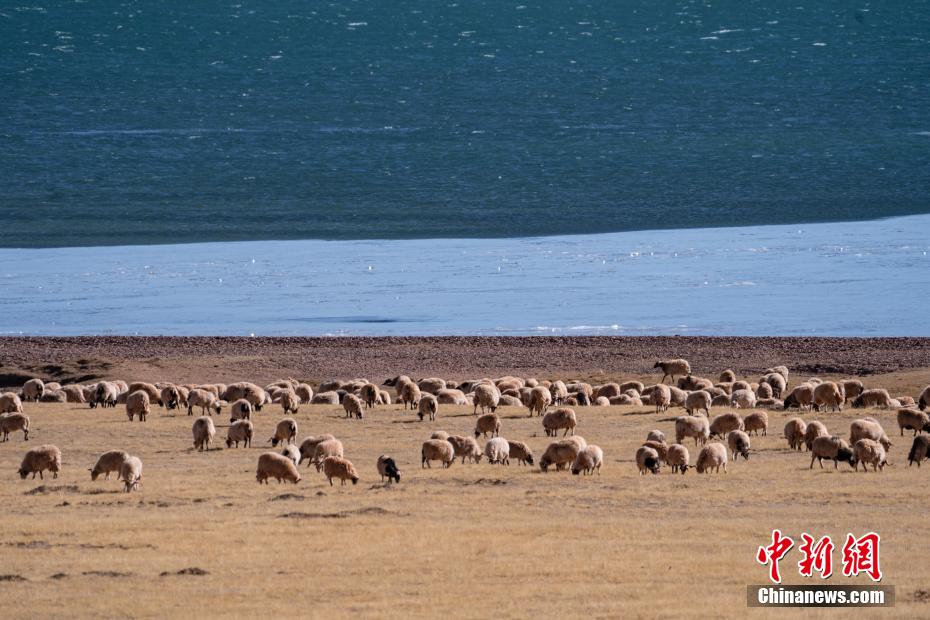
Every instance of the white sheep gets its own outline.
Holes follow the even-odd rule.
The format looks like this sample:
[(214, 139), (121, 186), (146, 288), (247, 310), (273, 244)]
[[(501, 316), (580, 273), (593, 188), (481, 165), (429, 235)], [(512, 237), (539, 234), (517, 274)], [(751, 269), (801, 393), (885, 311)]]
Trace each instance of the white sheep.
[(427, 393), (422, 395), (418, 404), (418, 416), (421, 421), (428, 417), (432, 422), (436, 419), (438, 404), (437, 398), (432, 393)]
[(664, 383), (665, 377), (670, 377), (674, 383), (676, 376), (686, 376), (691, 374), (691, 367), (688, 361), (683, 359), (672, 359), (674, 360), (658, 361), (653, 368), (660, 368), (664, 373), (660, 383)]
[(702, 410), (709, 416), (709, 408), (711, 407), (712, 399), (711, 395), (705, 390), (698, 390), (687, 393), (685, 404), (686, 411), (689, 415)]
[(872, 418), (865, 418), (852, 421), (850, 428), (850, 439), (848, 443), (853, 444), (860, 439), (865, 438), (880, 442), (887, 451), (893, 445), (879, 422)]
[(23, 400), (28, 401), (39, 402), (39, 401), (45, 390), (45, 386), (42, 380), (38, 378), (34, 378), (25, 382), (22, 389), (22, 394)]
[(450, 436), (446, 433), (446, 437), (437, 437), (435, 433), (431, 439), (446, 439), (453, 447), (454, 453), (456, 457), (460, 457), (463, 465), (467, 457), (475, 463), (479, 463), (482, 456), (482, 452), (476, 440), (472, 437), (456, 436)]
[(0, 414), (11, 413), (23, 413), (23, 406), (21, 400), (18, 395), (12, 392), (6, 392), (1, 394), (0, 395)]
[(653, 441), (666, 442), (666, 437), (664, 433), (660, 430), (652, 430), (648, 432), (646, 439), (647, 441), (651, 440)]
[(529, 396), (529, 401), (527, 406), (529, 411), (529, 417), (533, 417), (533, 415), (543, 415), (552, 401), (551, 395), (548, 389), (540, 385), (531, 389)]
[(807, 426), (805, 422), (800, 418), (795, 417), (788, 420), (784, 428), (783, 432), (790, 449), (796, 450), (800, 451), (804, 442)]
[(350, 418), (354, 417), (358, 419), (363, 419), (363, 404), (361, 400), (353, 394), (346, 394), (342, 402), (344, 410), (346, 414), (346, 418)]
[(752, 390), (746, 389), (735, 389), (730, 396), (731, 405), (735, 407), (746, 409), (750, 409), (754, 407), (756, 403), (756, 396)]
[(599, 446), (593, 445), (588, 445), (579, 452), (572, 464), (571, 471), (573, 475), (577, 475), (581, 474), (588, 475), (599, 474), (603, 463), (603, 451)]
[[(221, 410), (221, 401), (212, 391), (196, 388), (189, 392), (187, 401), (188, 405), (188, 415), (191, 416), (195, 407), (201, 407), (201, 415), (211, 415), (215, 412), (218, 416)], [(251, 406), (249, 403), (249, 413), (251, 413)], [(247, 403), (249, 401), (241, 401)]]
[(139, 420), (143, 423), (150, 410), (150, 398), (148, 393), (143, 390), (136, 390), (128, 395), (126, 402), (126, 410), (129, 420), (133, 422), (134, 416), (139, 416)]
[(489, 410), (493, 412), (498, 408), (501, 393), (494, 385), (482, 384), (476, 387), (473, 393), (474, 403), (474, 408), (473, 415), (477, 415), (477, 410), (480, 405), (483, 413)]
[(670, 446), (667, 451), (666, 458), (666, 463), (671, 466), (673, 473), (680, 471), (683, 475), (691, 465), (689, 465), (690, 457), (689, 452), (685, 446), (676, 443)]
[(710, 473), (712, 468), (718, 474), (722, 465), (725, 474), (727, 472), (727, 465), (728, 459), (726, 447), (723, 444), (714, 442), (703, 447), (698, 456), (695, 467), (697, 474)]
[(106, 480), (109, 480), (110, 474), (115, 473), (119, 475), (124, 461), (130, 457), (128, 453), (122, 450), (111, 450), (102, 454), (98, 459), (94, 467), (90, 469), (92, 481), (96, 481), (100, 474), (104, 474)]
[(4, 442), (9, 441), (9, 437), (10, 433), (22, 430), (24, 437), (24, 441), (28, 441), (29, 437), (29, 429), (30, 421), (29, 417), (22, 413), (5, 413), (0, 416), (0, 434), (2, 434), (0, 441)]
[(423, 443), (421, 449), (421, 468), (431, 467), (430, 462), (435, 460), (441, 462), (444, 468), (450, 467), (455, 459), (454, 449), (451, 443), (447, 440), (431, 439)]
[(864, 391), (852, 401), (852, 408), (888, 408), (892, 407), (892, 400), (887, 390), (883, 389), (869, 389)]
[(283, 481), (296, 484), (302, 479), (294, 462), (289, 458), (283, 455), (273, 452), (266, 452), (259, 456), (256, 474), (256, 478), (259, 484), (263, 483), (268, 484), (268, 479), (273, 477), (280, 483)]
[(819, 437), (826, 437), (830, 436), (829, 432), (824, 424), (818, 421), (813, 421), (806, 424), (804, 439), (804, 441), (808, 451), (812, 451), (812, 445), (814, 440)]
[(509, 443), (506, 439), (499, 437), (494, 437), (486, 443), (484, 453), (488, 460), (492, 464), (509, 465), (509, 452), (510, 448)]
[(856, 472), (858, 469), (858, 465), (862, 464), (864, 473), (867, 470), (867, 465), (871, 464), (874, 471), (882, 470), (887, 463), (886, 451), (879, 442), (869, 439), (859, 439), (853, 446), (855, 465)]
[(252, 422), (246, 419), (244, 420), (238, 420), (232, 423), (228, 428), (226, 442), (227, 448), (231, 448), (233, 444), (238, 448), (241, 441), (243, 443), (243, 447), (248, 448), (251, 444), (254, 431)]
[(120, 474), (119, 478), (124, 482), (125, 488), (125, 492), (130, 492), (139, 488), (141, 484), (143, 465), (141, 459), (135, 456), (128, 456), (122, 463), (120, 467)]
[(702, 445), (706, 443), (709, 438), (710, 431), (709, 426), (709, 422), (706, 417), (700, 416), (679, 416), (675, 421), (676, 439), (676, 443), (681, 443), (685, 437), (692, 437), (696, 445), (699, 443)]
[(208, 450), (209, 446), (212, 442), (215, 435), (215, 427), (212, 418), (208, 416), (201, 416), (195, 420), (192, 427), (193, 441), (194, 447), (200, 451)]
[(655, 404), (655, 409), (657, 414), (661, 411), (667, 411), (672, 401), (671, 391), (667, 385), (663, 384), (659, 385), (656, 385), (649, 395), (651, 404)]

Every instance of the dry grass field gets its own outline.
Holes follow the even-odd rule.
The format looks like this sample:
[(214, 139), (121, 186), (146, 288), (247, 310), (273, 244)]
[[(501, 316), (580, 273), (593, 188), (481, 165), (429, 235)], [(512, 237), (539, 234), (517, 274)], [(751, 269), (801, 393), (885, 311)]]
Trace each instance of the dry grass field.
[[(833, 536), (839, 547), (847, 533), (880, 532), (884, 583), (898, 587), (896, 608), (858, 611), (871, 617), (930, 617), (930, 522), (925, 517), (930, 466), (907, 468), (906, 455), (912, 438), (899, 436), (893, 411), (846, 410), (837, 414), (801, 414), (806, 420), (820, 419), (834, 432), (848, 437), (849, 421), (869, 414), (879, 419), (894, 442), (884, 473), (855, 473), (847, 466), (808, 469), (808, 454), (789, 451), (780, 433), (786, 419), (797, 413), (769, 412), (770, 435), (753, 439), (752, 459), (730, 464), (727, 475), (670, 474), (638, 476), (632, 457), (648, 431), (657, 427), (673, 440), (676, 409), (657, 415), (648, 407), (577, 408), (580, 435), (603, 448), (606, 462), (600, 476), (578, 476), (530, 467), (457, 464), (448, 469), (420, 469), (419, 446), (435, 429), (469, 435), (475, 423), (470, 408), (442, 406), (436, 422), (423, 422), (397, 405), (375, 409), (363, 420), (346, 420), (340, 407), (303, 405), (296, 416), (301, 436), (329, 432), (341, 439), (362, 477), (357, 486), (331, 486), (312, 468), (302, 467), (299, 485), (257, 485), (254, 466), (282, 412), (276, 404), (255, 415), (256, 441), (252, 449), (225, 449), (226, 416), (219, 416), (216, 446), (204, 454), (192, 450), (191, 418), (155, 408), (147, 423), (128, 422), (123, 407), (103, 410), (75, 404), (25, 404), (33, 432), (27, 443), (19, 433), (0, 445), (0, 502), (4, 532), (0, 540), (0, 567), (4, 617), (173, 617), (216, 616), (517, 618), (522, 617), (700, 617), (783, 616), (786, 610), (746, 609), (746, 584), (765, 584), (767, 572), (753, 557), (776, 527), (797, 539), (801, 532)], [(143, 458), (143, 489), (127, 495), (117, 480), (91, 482), (88, 470), (102, 451), (118, 447)], [(52, 442), (63, 451), (64, 470), (57, 480), (21, 480), (15, 473), (27, 448)], [(525, 409), (503, 408), (502, 437), (527, 441), (539, 457), (548, 443), (538, 418), (528, 418)], [(930, 381), (930, 370), (867, 377), (867, 384), (914, 395)], [(400, 485), (381, 484), (374, 465), (381, 453), (393, 455), (403, 473)], [(796, 547), (781, 564), (786, 583), (799, 583)], [(794, 610), (809, 617), (849, 615), (853, 610)], [(851, 580), (835, 575), (830, 583), (870, 583), (866, 577)], [(686, 439), (694, 463), (698, 450)]]

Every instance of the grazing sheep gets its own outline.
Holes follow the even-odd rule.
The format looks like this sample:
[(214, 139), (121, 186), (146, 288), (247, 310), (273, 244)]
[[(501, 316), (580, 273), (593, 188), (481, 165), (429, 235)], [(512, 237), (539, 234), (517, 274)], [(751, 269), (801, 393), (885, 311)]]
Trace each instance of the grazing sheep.
[(734, 371), (730, 369), (727, 369), (720, 373), (719, 380), (720, 383), (732, 383), (736, 381), (736, 376)]
[(689, 362), (683, 359), (672, 359), (674, 360), (660, 361), (656, 362), (653, 368), (660, 368), (664, 373), (660, 383), (664, 383), (665, 377), (670, 377), (673, 383), (675, 380), (676, 376), (686, 376), (691, 374), (691, 368)]
[(25, 382), (22, 389), (22, 398), (27, 402), (38, 402), (44, 393), (45, 389), (44, 383), (41, 379), (35, 378)]
[(599, 446), (593, 445), (588, 445), (578, 453), (571, 466), (571, 471), (573, 475), (577, 475), (582, 474), (587, 475), (600, 474), (600, 470), (603, 462), (603, 451)]
[(430, 439), (423, 443), (421, 449), (421, 468), (431, 467), (430, 461), (440, 461), (444, 468), (449, 468), (455, 459), (454, 447), (448, 440)]
[(795, 387), (789, 395), (784, 399), (784, 411), (794, 407), (803, 410), (804, 408), (813, 409), (814, 387), (811, 383), (802, 383)]
[(685, 407), (686, 402), (687, 398), (688, 392), (674, 386), (668, 386), (671, 393), (671, 406)]
[(342, 402), (343, 407), (346, 414), (345, 418), (352, 418), (363, 419), (363, 404), (360, 398), (359, 398), (353, 394), (346, 394)]
[(362, 386), (358, 395), (367, 408), (372, 408), (377, 402), (379, 400), (380, 394), (378, 387), (373, 384), (369, 383)]
[(621, 395), (622, 391), (618, 383), (612, 382), (598, 386), (594, 388), (593, 396), (596, 398), (603, 397), (609, 399)]
[(603, 396), (600, 396), (593, 400), (593, 406), (605, 407), (610, 406), (610, 402), (608, 398)]
[(27, 475), (31, 473), (33, 480), (38, 472), (40, 479), (44, 479), (43, 473), (46, 469), (53, 473), (53, 478), (57, 478), (61, 468), (61, 452), (55, 445), (43, 445), (29, 450), (24, 457), (18, 472), (22, 480), (25, 479)]
[(120, 387), (114, 382), (102, 381), (96, 384), (93, 397), (88, 401), (91, 408), (98, 406), (105, 407), (115, 407), (121, 392)]
[(855, 470), (858, 471), (858, 465), (862, 463), (864, 472), (866, 472), (868, 463), (873, 466), (873, 472), (883, 470), (887, 462), (887, 458), (886, 451), (880, 443), (870, 439), (859, 439), (853, 446), (855, 466)]
[(233, 444), (238, 448), (241, 441), (243, 443), (243, 447), (248, 448), (251, 444), (254, 431), (252, 423), (249, 419), (239, 420), (232, 423), (228, 428), (226, 442), (227, 448), (231, 448)]
[(63, 403), (67, 402), (67, 394), (61, 390), (56, 390), (46, 389), (44, 393), (40, 396), (39, 401), (45, 403)]
[(495, 413), (489, 413), (481, 416), (477, 419), (474, 432), (475, 438), (477, 438), (483, 434), (486, 438), (489, 432), (492, 437), (499, 435), (501, 424), (500, 419)]
[(721, 466), (723, 467), (724, 473), (727, 473), (727, 463), (728, 459), (726, 447), (720, 443), (712, 443), (703, 447), (698, 456), (695, 467), (698, 474), (709, 473), (713, 469), (718, 474)]
[(426, 417), (427, 417), (432, 421), (435, 421), (438, 408), (438, 402), (436, 397), (430, 393), (422, 395), (418, 405), (418, 416), (421, 421)]
[(579, 436), (569, 438), (560, 440), (549, 444), (541, 458), (539, 464), (541, 471), (546, 472), (550, 466), (555, 465), (557, 471), (561, 470), (573, 463), (580, 451), (587, 447), (587, 443)]
[(908, 455), (908, 466), (916, 462), (919, 468), (920, 467), (921, 461), (927, 458), (930, 458), (930, 436), (920, 434), (914, 437), (912, 445)]
[(568, 396), (568, 391), (564, 382), (560, 380), (555, 380), (549, 387), (550, 395), (553, 403), (560, 406)]
[(208, 450), (211, 443), (215, 435), (215, 427), (212, 418), (208, 416), (201, 416), (195, 420), (192, 427), (193, 441), (194, 447), (200, 451)]
[(650, 401), (655, 407), (656, 413), (667, 411), (672, 401), (671, 391), (667, 385), (663, 384), (659, 385), (656, 385), (650, 394)]
[(260, 412), (266, 401), (266, 391), (254, 383), (246, 382), (240, 382), (238, 383), (230, 384), (221, 396), (223, 400), (230, 402), (244, 398), (250, 402), (256, 411)]
[(259, 484), (263, 483), (268, 484), (268, 478), (275, 478), (279, 484), (283, 481), (296, 484), (302, 479), (294, 462), (289, 458), (275, 452), (266, 452), (259, 456), (256, 474), (256, 478)]
[(126, 410), (129, 420), (133, 422), (134, 416), (138, 415), (141, 422), (144, 422), (146, 417), (150, 411), (150, 401), (148, 393), (143, 390), (132, 391), (127, 398), (126, 405)]
[(171, 410), (179, 408), (181, 398), (179, 389), (173, 385), (169, 385), (163, 388), (162, 388), (159, 395), (160, 401), (167, 410)]
[(296, 465), (300, 462), (301, 454), (299, 448), (293, 444), (289, 444), (284, 447), (281, 454), (289, 459)]
[(805, 437), (807, 428), (807, 424), (800, 418), (795, 417), (788, 420), (784, 428), (783, 432), (790, 449), (796, 450), (800, 451), (805, 441)]
[(23, 406), (21, 400), (18, 395), (12, 392), (6, 392), (1, 394), (0, 395), (0, 414), (11, 413), (23, 413)]
[(660, 430), (652, 430), (648, 432), (646, 439), (648, 441), (657, 441), (665, 443), (666, 439), (665, 433)]
[(749, 460), (750, 442), (748, 434), (740, 430), (733, 430), (727, 434), (727, 443), (733, 456), (734, 461), (738, 460), (738, 456), (743, 456), (744, 460)]
[(688, 393), (685, 405), (686, 412), (691, 415), (697, 411), (703, 410), (709, 417), (709, 408), (711, 407), (712, 399), (711, 395), (706, 390), (700, 390)]
[(639, 472), (642, 476), (648, 471), (654, 474), (658, 474), (660, 469), (660, 461), (659, 456), (656, 450), (647, 446), (642, 446), (637, 449), (635, 456), (636, 463)]
[(757, 399), (768, 399), (773, 397), (774, 393), (772, 388), (770, 384), (766, 383), (760, 383), (756, 389), (756, 395)]
[(311, 399), (311, 404), (336, 405), (340, 404), (339, 395), (336, 391), (325, 391), (323, 392), (319, 392), (313, 395)]
[(918, 406), (919, 410), (924, 411), (930, 404), (930, 385), (928, 385), (922, 392), (918, 399)]
[(892, 400), (886, 389), (869, 389), (864, 391), (852, 401), (852, 408), (888, 408), (892, 407)]
[(753, 412), (745, 417), (743, 421), (744, 425), (744, 429), (747, 434), (755, 432), (764, 436), (767, 435), (768, 421), (768, 415), (764, 412)]
[(813, 406), (816, 411), (820, 411), (822, 406), (826, 411), (827, 406), (833, 411), (842, 411), (842, 406), (844, 402), (844, 396), (839, 385), (831, 381), (826, 381), (815, 386), (813, 394)]
[(565, 407), (556, 409), (544, 415), (542, 419), (542, 425), (547, 436), (556, 436), (559, 429), (564, 429), (563, 436), (568, 435), (569, 429), (574, 436), (577, 423), (576, 413), (570, 408)]
[(769, 373), (764, 375), (760, 383), (766, 383), (771, 387), (774, 397), (780, 398), (787, 388), (787, 378), (779, 373)]
[(845, 379), (840, 382), (844, 395), (844, 403), (849, 400), (858, 397), (865, 389), (862, 381), (857, 379)]
[(296, 438), (298, 431), (297, 421), (292, 418), (284, 418), (278, 422), (274, 435), (269, 440), (274, 448), (280, 442), (287, 444), (296, 443)]
[(756, 408), (760, 408), (774, 410), (784, 410), (784, 401), (778, 399), (772, 398), (763, 398), (756, 401)]
[(786, 382), (789, 377), (789, 371), (787, 367), (783, 365), (779, 365), (765, 370), (763, 374), (778, 374), (784, 378)]
[(422, 395), (420, 388), (416, 384), (411, 381), (401, 383), (398, 393), (398, 400), (404, 404), (404, 409), (408, 408), (412, 410), (416, 408)]
[(295, 389), (295, 393), (300, 397), (302, 403), (311, 403), (314, 395), (314, 391), (312, 387), (305, 383), (299, 383)]
[(750, 409), (754, 407), (756, 403), (756, 396), (752, 390), (743, 388), (745, 389), (740, 389), (734, 390), (730, 398), (731, 405), (734, 407), (746, 409)]
[(300, 397), (291, 389), (284, 389), (279, 392), (280, 401), (284, 414), (296, 414), (301, 403)]
[(127, 456), (120, 466), (120, 470), (119, 479), (123, 481), (125, 486), (124, 490), (128, 493), (139, 488), (141, 484), (143, 465), (140, 458), (133, 456)]
[(482, 384), (476, 387), (473, 393), (474, 401), (474, 408), (473, 415), (477, 415), (477, 410), (480, 405), (483, 414), (488, 410), (494, 413), (499, 405), (500, 393), (494, 385)]
[(872, 418), (865, 418), (853, 421), (850, 426), (850, 444), (854, 444), (857, 440), (865, 438), (880, 442), (887, 451), (893, 445), (878, 421)]
[(709, 422), (706, 417), (700, 416), (681, 416), (675, 419), (676, 443), (681, 443), (685, 437), (690, 437), (694, 438), (695, 444), (699, 444), (703, 445), (708, 441), (710, 432), (709, 427)]
[(744, 430), (745, 426), (741, 416), (732, 412), (717, 415), (711, 422), (710, 427), (710, 438), (717, 437), (724, 438), (730, 432), (734, 430)]
[(448, 388), (439, 391), (436, 395), (437, 402), (440, 404), (461, 405), (467, 405), (467, 400), (465, 395), (461, 390)]
[(834, 460), (835, 470), (838, 466), (838, 462), (843, 461), (854, 467), (856, 462), (854, 454), (852, 450), (845, 440), (838, 436), (818, 436), (811, 443), (810, 448), (812, 456), (809, 470), (813, 468), (814, 459), (818, 461), (822, 469), (822, 459)]
[(62, 386), (61, 390), (66, 396), (66, 402), (71, 403), (86, 403), (87, 401), (84, 395), (83, 386), (74, 384)]
[(690, 457), (688, 449), (680, 444), (674, 444), (668, 447), (666, 458), (666, 463), (670, 465), (673, 473), (678, 472), (685, 474), (689, 466)]
[(315, 462), (316, 452), (317, 447), (324, 442), (329, 441), (335, 442), (329, 448), (321, 452), (321, 459), (331, 455), (342, 455), (342, 445), (332, 434), (322, 434), (317, 436), (310, 436), (305, 438), (301, 443), (300, 448), (301, 456), (298, 462), (298, 466), (304, 460), (308, 460), (308, 467)]
[(535, 415), (543, 415), (546, 411), (552, 400), (550, 392), (544, 386), (538, 386), (531, 389), (528, 406), (529, 416), (532, 417)]
[(24, 436), (24, 441), (28, 441), (30, 420), (29, 417), (22, 413), (5, 413), (0, 416), (0, 433), (2, 433), (2, 438), (0, 441), (4, 442), (9, 441), (9, 437), (10, 433), (21, 430)]
[(446, 437), (436, 437), (434, 432), (434, 436), (430, 439), (446, 439), (453, 447), (454, 455), (460, 458), (463, 465), (467, 457), (475, 463), (479, 463), (483, 452), (473, 437), (455, 436), (450, 436), (446, 433)]
[[(187, 401), (188, 415), (192, 417), (194, 407), (201, 407), (201, 415), (210, 415), (214, 412), (219, 415), (221, 408), (221, 401), (213, 392), (198, 388), (195, 388), (189, 392)], [(251, 413), (251, 405), (249, 405), (249, 413)], [(247, 403), (249, 401), (241, 401)]]
[(106, 480), (109, 480), (110, 474), (115, 473), (119, 476), (123, 462), (131, 456), (123, 450), (112, 450), (104, 453), (100, 456), (92, 469), (90, 469), (92, 481), (96, 481), (100, 474), (104, 474)]
[(913, 430), (915, 435), (922, 431), (930, 433), (930, 415), (919, 410), (906, 408), (898, 410), (897, 417), (897, 421), (900, 429), (901, 437), (905, 429)]
[[(238, 420), (250, 420), (253, 413), (253, 406), (247, 399), (240, 399), (233, 402), (230, 406), (230, 423), (233, 423)], [(216, 412), (220, 412), (218, 408)]]
[(506, 439), (499, 437), (494, 437), (486, 443), (484, 453), (490, 464), (509, 465), (509, 443)]
[(824, 424), (818, 421), (812, 421), (806, 425), (804, 439), (808, 451), (811, 451), (813, 442), (816, 438), (824, 436), (830, 436), (829, 432)]
[(129, 384), (126, 391), (130, 394), (137, 391), (143, 391), (148, 395), (150, 403), (156, 403), (161, 406), (160, 396), (161, 390), (152, 383), (137, 381)]
[(668, 444), (663, 441), (647, 440), (642, 445), (654, 449), (658, 453), (660, 462), (664, 462), (666, 458), (668, 449)]
[(380, 455), (377, 460), (377, 470), (383, 483), (385, 477), (387, 477), (389, 483), (393, 482), (400, 483), (400, 473), (398, 468), (394, 459), (386, 455)]
[(528, 465), (532, 466), (534, 463), (534, 457), (532, 451), (526, 443), (518, 441), (508, 441), (509, 447), (509, 456), (517, 460), (522, 465)]

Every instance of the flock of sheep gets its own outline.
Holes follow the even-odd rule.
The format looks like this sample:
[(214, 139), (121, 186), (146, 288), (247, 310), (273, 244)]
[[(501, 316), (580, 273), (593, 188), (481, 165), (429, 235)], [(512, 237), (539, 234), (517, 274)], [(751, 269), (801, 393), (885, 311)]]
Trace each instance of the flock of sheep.
[[(128, 419), (145, 421), (154, 404), (172, 410), (200, 411), (191, 428), (195, 450), (207, 450), (217, 434), (212, 416), (228, 409), (227, 448), (250, 447), (254, 435), (253, 414), (269, 404), (279, 404), (286, 415), (296, 413), (302, 404), (342, 405), (347, 418), (362, 419), (367, 409), (398, 402), (422, 419), (436, 420), (441, 405), (471, 406), (476, 419), (473, 437), (437, 431), (420, 446), (421, 468), (436, 462), (447, 468), (457, 460), (507, 465), (511, 459), (523, 465), (535, 466), (535, 455), (525, 442), (502, 438), (498, 406), (526, 407), (529, 417), (540, 416), (545, 435), (554, 438), (537, 461), (541, 471), (570, 469), (573, 474), (599, 474), (604, 460), (603, 450), (574, 434), (579, 421), (574, 407), (619, 405), (652, 406), (657, 413), (681, 406), (687, 413), (674, 419), (675, 443), (669, 444), (663, 431), (651, 430), (634, 456), (638, 472), (658, 474), (663, 464), (684, 475), (691, 466), (699, 473), (727, 471), (728, 457), (749, 459), (752, 433), (766, 435), (769, 427), (765, 409), (836, 411), (851, 401), (852, 407), (895, 408), (900, 431), (913, 430), (914, 438), (908, 457), (909, 465), (930, 457), (930, 426), (930, 385), (915, 399), (906, 395), (892, 398), (885, 389), (866, 389), (861, 380), (825, 381), (813, 377), (788, 390), (789, 370), (782, 365), (767, 370), (758, 381), (737, 380), (734, 371), (724, 370), (717, 382), (693, 375), (687, 360), (658, 361), (655, 366), (664, 373), (661, 382), (647, 386), (637, 380), (593, 386), (585, 381), (544, 381), (510, 376), (458, 382), (433, 377), (415, 381), (404, 375), (389, 379), (379, 386), (363, 379), (324, 382), (316, 388), (289, 378), (261, 387), (253, 383), (186, 385), (140, 382), (102, 381), (92, 385), (62, 385), (31, 379), (18, 392), (0, 393), (0, 441), (8, 441), (11, 433), (21, 431), (28, 441), (30, 423), (22, 402), (85, 402), (91, 407), (124, 407)], [(284, 450), (265, 452), (258, 457), (256, 480), (267, 484), (269, 479), (297, 483), (301, 478), (298, 467), (305, 460), (333, 484), (333, 480), (358, 482), (359, 476), (354, 464), (345, 458), (343, 443), (331, 434), (307, 437), (298, 443), (298, 425), (292, 416), (279, 420), (269, 443)], [(783, 433), (791, 450), (806, 448), (822, 468), (823, 459), (882, 470), (892, 443), (879, 422), (871, 417), (852, 422), (849, 441), (828, 431), (821, 421), (806, 422), (798, 417), (788, 420)], [(141, 486), (142, 460), (119, 449), (103, 453), (90, 471), (92, 480), (116, 473), (128, 492)], [(44, 445), (27, 451), (18, 473), (23, 478), (61, 471), (61, 452), (55, 445)], [(400, 472), (393, 457), (381, 454), (375, 465), (382, 480), (400, 482)], [(688, 437), (702, 447), (693, 465), (684, 442)], [(736, 410), (710, 417), (710, 410), (718, 406)], [(756, 409), (743, 418), (737, 410)], [(664, 384), (667, 377), (676, 385)]]

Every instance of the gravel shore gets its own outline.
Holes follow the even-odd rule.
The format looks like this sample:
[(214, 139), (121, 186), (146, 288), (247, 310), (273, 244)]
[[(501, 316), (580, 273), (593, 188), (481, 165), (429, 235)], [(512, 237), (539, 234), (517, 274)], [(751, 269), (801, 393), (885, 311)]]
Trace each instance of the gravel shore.
[(253, 337), (142, 337), (110, 336), (102, 337), (0, 337), (0, 385), (20, 385), (24, 376), (35, 376), (62, 381), (88, 381), (101, 376), (145, 377), (181, 381), (232, 380), (246, 377), (259, 381), (287, 375), (313, 380), (362, 376), (373, 380), (404, 373), (414, 376), (437, 375), (453, 379), (509, 373), (545, 376), (558, 374), (584, 377), (649, 374), (656, 360), (678, 356), (689, 359), (696, 374), (714, 374), (728, 367), (748, 376), (774, 364), (784, 364), (797, 374), (869, 375), (930, 367), (930, 338), (690, 337), (350, 337), (328, 338), (306, 337), (283, 338)]

